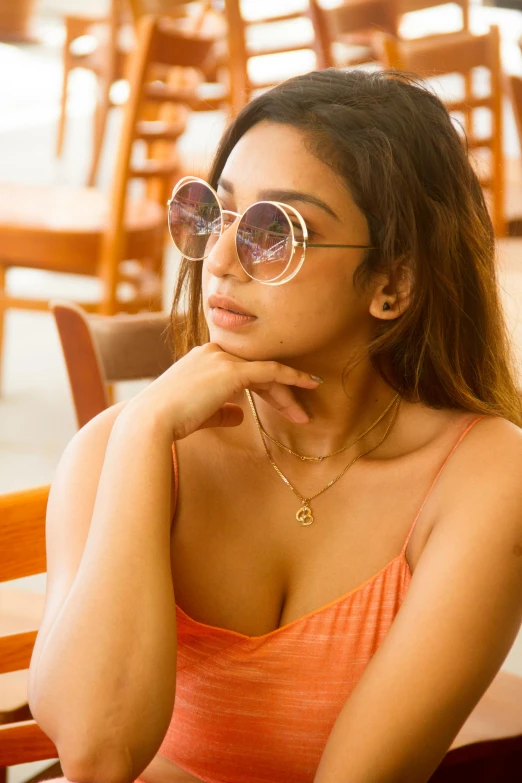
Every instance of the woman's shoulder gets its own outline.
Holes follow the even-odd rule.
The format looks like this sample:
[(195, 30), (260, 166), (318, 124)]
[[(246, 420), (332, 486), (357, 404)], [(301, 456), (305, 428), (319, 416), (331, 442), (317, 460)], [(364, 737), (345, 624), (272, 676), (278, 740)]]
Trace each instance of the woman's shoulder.
[[(444, 448), (444, 444), (450, 443), (456, 438), (460, 443), (460, 439), (472, 445), (473, 453), (479, 445), (486, 450), (491, 446), (517, 450), (522, 448), (522, 428), (506, 418), (490, 414), (484, 414), (467, 410), (443, 408), (439, 409), (431, 408), (420, 403), (403, 403), (405, 414), (401, 428), (405, 447), (411, 447), (413, 451), (417, 447), (439, 447)], [(466, 451), (463, 444), (459, 451)]]
[[(522, 459), (522, 428), (513, 422), (500, 416), (475, 413), (463, 412), (461, 416), (461, 425), (466, 436), (467, 448), (462, 448), (467, 452), (468, 457), (473, 455), (479, 460), (486, 462), (494, 458), (501, 464), (514, 458)], [(522, 467), (522, 463), (518, 466)]]
[[(508, 419), (498, 416), (463, 413), (458, 422), (457, 433), (453, 436), (447, 468), (443, 473), (438, 489), (439, 503), (437, 504), (440, 517), (459, 515), (475, 519), (485, 514), (487, 509), (495, 509), (499, 520), (510, 518), (510, 524), (519, 525), (522, 518), (522, 429)], [(514, 509), (520, 509), (520, 517), (517, 522), (517, 514), (509, 513)]]

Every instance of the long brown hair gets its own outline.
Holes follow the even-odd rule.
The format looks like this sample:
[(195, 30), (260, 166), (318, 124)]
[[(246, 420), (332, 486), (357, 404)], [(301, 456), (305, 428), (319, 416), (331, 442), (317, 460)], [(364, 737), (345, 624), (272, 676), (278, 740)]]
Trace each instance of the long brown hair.
[[(393, 278), (399, 260), (409, 268), (413, 281), (413, 294), (408, 308), (396, 320), (384, 321), (365, 351), (386, 382), (406, 399), (435, 408), (454, 408), (501, 416), (521, 426), (522, 412), (511, 363), (509, 343), (497, 285), (493, 228), (481, 188), (458, 133), (443, 104), (432, 91), (412, 77), (396, 72), (372, 72), (326, 69), (289, 79), (253, 100), (238, 115), (222, 137), (208, 180), (215, 187), (234, 144), (253, 126), (263, 120), (289, 125), (304, 132), (308, 148), (343, 178), (356, 203), (366, 217), (373, 247), (355, 270), (354, 286), (370, 285), (375, 274), (386, 270)], [(201, 276), (202, 264), (182, 259), (172, 309), (176, 358), (210, 338), (202, 309)]]

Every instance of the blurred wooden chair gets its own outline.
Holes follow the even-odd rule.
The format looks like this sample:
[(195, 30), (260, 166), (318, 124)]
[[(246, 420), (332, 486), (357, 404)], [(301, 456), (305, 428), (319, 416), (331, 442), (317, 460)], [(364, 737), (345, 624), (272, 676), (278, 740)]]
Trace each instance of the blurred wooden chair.
[[(167, 17), (174, 22), (179, 29), (189, 32), (204, 33), (214, 36), (217, 43), (226, 41), (226, 22), (222, 14), (215, 10), (212, 0), (127, 0), (135, 26), (145, 16), (149, 15)], [(205, 64), (205, 75), (211, 82), (215, 80), (215, 72), (208, 70), (216, 63), (210, 58)]]
[[(467, 145), (488, 201), (496, 236), (501, 237), (506, 234), (506, 221), (504, 205), (504, 175), (502, 102), (504, 81), (501, 69), (500, 50), (500, 36), (498, 27), (492, 26), (488, 32), (480, 35), (472, 35), (466, 31), (454, 34), (407, 41), (401, 41), (383, 32), (379, 37), (379, 45), (383, 64), (387, 67), (410, 71), (426, 79), (456, 74), (462, 83), (461, 98), (444, 100), (449, 111), (457, 116), (466, 133)], [(481, 88), (477, 89), (474, 73), (476, 68), (486, 68), (489, 74), (489, 88), (486, 95)], [(481, 114), (486, 110), (490, 118), (489, 131), (484, 135), (476, 133), (477, 110)]]
[[(323, 23), (329, 42), (327, 60), (328, 66), (347, 67), (347, 66), (373, 62), (379, 59), (378, 43), (374, 35), (381, 30), (398, 38), (402, 19), (405, 14), (448, 4), (447, 0), (344, 0), (334, 7), (322, 8), (319, 13), (323, 16)], [(460, 7), (462, 16), (462, 30), (469, 30), (469, 0), (453, 0), (451, 4)]]
[(86, 185), (92, 186), (96, 180), (109, 109), (113, 104), (111, 98), (111, 88), (115, 82), (126, 77), (129, 53), (133, 45), (129, 43), (132, 28), (129, 14), (125, 14), (123, 0), (109, 0), (108, 15), (101, 17), (70, 15), (64, 16), (65, 36), (62, 61), (63, 65), (62, 86), (56, 148), (56, 156), (62, 156), (67, 118), (67, 102), (70, 74), (76, 67), (90, 70), (96, 76), (97, 86), (97, 93), (93, 127), (93, 139), (91, 159)]
[[(329, 43), (322, 22), (323, 16), (316, 0), (304, 0), (303, 9), (275, 15), (267, 15), (262, 12), (254, 17), (246, 17), (240, 0), (224, 0), (225, 13), (227, 25), (227, 36), (232, 114), (235, 114), (249, 102), (254, 91), (268, 88), (284, 78), (279, 71), (262, 79), (252, 79), (250, 61), (256, 57), (276, 55), (308, 50), (312, 52), (316, 67), (323, 68), (326, 64), (326, 54)], [(306, 29), (304, 36), (294, 36), (286, 23), (300, 21)], [(262, 43), (260, 39), (270, 39), (267, 43)]]
[[(217, 15), (211, 13), (211, 3), (191, 0), (109, 0), (108, 15), (98, 18), (68, 14), (64, 19), (66, 33), (63, 50), (63, 68), (61, 104), (56, 145), (56, 153), (58, 157), (62, 154), (67, 120), (67, 98), (70, 72), (75, 68), (84, 68), (94, 73), (97, 81), (97, 95), (93, 126), (93, 139), (91, 160), (86, 185), (93, 186), (97, 178), (110, 107), (115, 105), (111, 96), (113, 84), (128, 77), (129, 58), (135, 45), (135, 27), (145, 15), (166, 16), (173, 20), (180, 29), (189, 32), (213, 32), (216, 38), (225, 36), (223, 27), (216, 35), (216, 25), (208, 25), (209, 15), (216, 21)], [(207, 110), (217, 105), (227, 105), (228, 91), (222, 87), (207, 96), (207, 101), (193, 107)], [(204, 74), (212, 82), (212, 72)], [(90, 38), (90, 47), (85, 46)]]
[(522, 237), (522, 231), (522, 77), (515, 75), (509, 75), (506, 80), (517, 131), (518, 140), (521, 153), (517, 161), (512, 161), (506, 173), (506, 198), (505, 203), (507, 222), (507, 232), (509, 237)]
[(167, 16), (173, 20), (177, 20), (184, 29), (196, 32), (200, 32), (204, 30), (206, 16), (212, 11), (212, 4), (211, 0), (159, 0), (128, 0), (128, 1), (135, 23), (138, 23), (141, 18), (147, 15), (162, 16)]
[[(230, 101), (228, 79), (223, 72), (227, 70), (226, 43), (226, 22), (222, 14), (215, 11), (211, 0), (128, 0), (133, 20), (136, 26), (144, 16), (152, 15), (167, 18), (178, 28), (188, 33), (199, 33), (213, 37), (214, 43), (213, 49), (199, 65), (198, 72), (200, 77), (196, 87), (196, 99), (191, 104), (192, 111), (208, 111), (220, 109), (229, 114), (229, 105)], [(184, 85), (175, 71), (166, 77), (170, 84)]]
[(170, 317), (165, 313), (143, 313), (131, 315), (104, 316), (89, 314), (73, 303), (54, 300), (49, 305), (55, 319), (66, 365), (79, 429), (113, 402), (108, 387), (115, 382), (157, 377), (173, 363)]
[[(2, 586), (0, 590), (0, 779), (5, 783), (7, 767), (29, 762), (58, 758), (57, 748), (32, 718), (27, 702), (28, 670), (33, 648), (43, 612), (44, 595)], [(43, 486), (35, 489), (0, 495), (0, 582), (5, 583), (19, 578), (46, 573), (45, 518), (49, 486)], [(46, 771), (49, 775), (61, 772), (54, 762)]]
[[(166, 203), (174, 181), (182, 171), (176, 141), (185, 129), (191, 101), (195, 100), (195, 86), (176, 87), (157, 80), (149, 81), (150, 70), (162, 66), (180, 66), (194, 73), (212, 49), (214, 39), (207, 35), (182, 32), (152, 17), (145, 17), (140, 24), (139, 43), (133, 54), (130, 78), (130, 96), (126, 105), (112, 189), (109, 195), (90, 188), (37, 187), (9, 184), (0, 186), (0, 351), (2, 343), (2, 327), (5, 311), (9, 308), (48, 310), (48, 300), (21, 298), (6, 292), (6, 273), (9, 268), (18, 267), (89, 276), (100, 282), (101, 294), (95, 301), (81, 303), (86, 310), (108, 314), (146, 310), (161, 310), (163, 261), (166, 232)], [(147, 198), (128, 195), (128, 185), (130, 180), (139, 180), (147, 186)], [(167, 111), (169, 120), (164, 122), (161, 112), (157, 112), (158, 120), (152, 122), (142, 119), (152, 103)], [(152, 158), (138, 159), (138, 142), (154, 153)]]

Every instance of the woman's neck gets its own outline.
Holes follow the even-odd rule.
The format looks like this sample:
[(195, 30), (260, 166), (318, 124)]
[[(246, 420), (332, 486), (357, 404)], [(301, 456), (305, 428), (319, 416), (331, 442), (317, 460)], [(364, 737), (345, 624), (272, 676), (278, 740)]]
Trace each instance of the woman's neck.
[[(270, 435), (297, 453), (312, 456), (321, 456), (336, 451), (357, 438), (379, 418), (397, 394), (371, 366), (364, 368), (359, 365), (343, 383), (341, 375), (323, 373), (324, 384), (312, 391), (292, 387), (294, 395), (312, 420), (305, 424), (293, 424), (281, 415), (267, 402), (253, 392), (252, 397), (261, 426)], [(392, 412), (391, 408), (378, 427), (385, 427)], [(245, 398), (245, 416), (251, 415), (248, 402)]]

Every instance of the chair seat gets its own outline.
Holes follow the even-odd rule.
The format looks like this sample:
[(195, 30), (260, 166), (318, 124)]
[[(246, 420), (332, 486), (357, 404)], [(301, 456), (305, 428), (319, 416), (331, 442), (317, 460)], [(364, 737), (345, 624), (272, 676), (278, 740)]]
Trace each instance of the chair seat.
[(0, 675), (0, 723), (10, 722), (7, 719), (8, 715), (15, 712), (28, 703), (28, 670), (5, 673)]
[[(76, 188), (60, 186), (39, 186), (12, 184), (1, 184), (0, 189), (0, 264), (91, 275), (96, 273), (98, 260), (100, 256), (102, 236), (108, 225), (109, 211), (109, 200), (107, 194), (94, 188)], [(161, 252), (166, 228), (166, 208), (152, 201), (128, 199), (125, 221), (126, 239), (123, 258), (128, 259), (158, 256)]]

